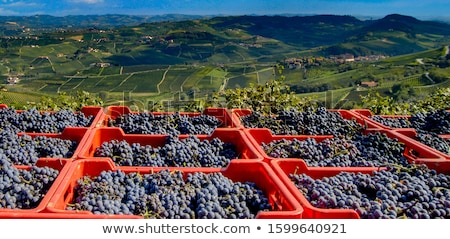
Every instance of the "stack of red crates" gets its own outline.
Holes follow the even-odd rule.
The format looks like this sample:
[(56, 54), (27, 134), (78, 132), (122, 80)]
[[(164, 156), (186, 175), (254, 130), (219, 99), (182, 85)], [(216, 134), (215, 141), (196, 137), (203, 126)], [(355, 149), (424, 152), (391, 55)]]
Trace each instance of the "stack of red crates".
[[(349, 209), (325, 209), (314, 207), (299, 190), (290, 179), (289, 175), (294, 174), (305, 174), (315, 179), (320, 179), (335, 176), (341, 172), (372, 174), (376, 171), (386, 169), (377, 167), (310, 167), (301, 158), (275, 158), (271, 157), (264, 152), (262, 145), (267, 144), (273, 141), (283, 140), (299, 140), (314, 139), (317, 143), (334, 136), (330, 135), (273, 135), (270, 129), (264, 128), (247, 128), (243, 122), (242, 117), (252, 114), (251, 110), (243, 109), (232, 110), (234, 123), (239, 126), (245, 131), (248, 138), (259, 151), (265, 162), (269, 164), (299, 202), (303, 208), (303, 213), (302, 218), (313, 219), (359, 219), (360, 217), (355, 210)], [(367, 118), (367, 110), (358, 111), (352, 110), (329, 110), (333, 112), (338, 112), (345, 120), (354, 120), (362, 126), (365, 134), (379, 132), (387, 135), (389, 138), (396, 139), (405, 146), (404, 156), (410, 163), (425, 164), (430, 168), (434, 169), (441, 173), (450, 173), (449, 160), (445, 156), (435, 150), (416, 141), (411, 138), (411, 130), (406, 130), (390, 129), (375, 122)]]
[[(76, 160), (77, 156), (80, 152), (86, 141), (91, 129), (95, 128), (98, 123), (103, 116), (103, 107), (97, 107), (85, 106), (80, 111), (86, 116), (92, 117), (92, 121), (90, 125), (86, 127), (66, 127), (62, 132), (52, 133), (20, 132), (19, 131), (18, 136), (26, 134), (34, 138), (38, 136), (42, 136), (52, 138), (57, 138), (76, 142), (77, 146), (71, 158), (39, 158), (35, 164), (31, 165), (15, 165), (15, 167), (19, 169), (30, 170), (32, 166), (45, 167), (45, 166), (59, 171), (58, 177), (57, 177), (48, 191), (42, 198), (39, 204), (36, 208), (26, 209), (8, 209), (4, 208), (0, 209), (0, 218), (44, 218), (53, 217), (53, 215), (48, 213), (48, 206), (51, 202), (51, 198), (56, 191), (59, 185), (66, 179), (66, 175), (72, 165), (72, 162)], [(0, 109), (8, 108), (8, 106), (3, 104), (4, 105), (0, 105)], [(25, 110), (16, 110), (16, 113), (21, 114)], [(57, 217), (65, 218), (65, 215), (58, 215)]]
[[(116, 165), (111, 158), (96, 157), (94, 152), (103, 143), (112, 140), (124, 140), (129, 143), (137, 143), (154, 147), (163, 145), (167, 135), (126, 134), (121, 128), (109, 126), (108, 122), (124, 114), (138, 114), (125, 106), (111, 106), (106, 108), (96, 107), (85, 107), (81, 110), (84, 114), (94, 116), (91, 126), (84, 128), (78, 127), (68, 127), (63, 132), (55, 134), (46, 134), (26, 132), (32, 136), (42, 135), (75, 141), (79, 144), (72, 158), (63, 159), (51, 159), (47, 158), (39, 159), (37, 166), (47, 166), (60, 170), (60, 174), (37, 208), (27, 210), (15, 209), (0, 209), (0, 218), (144, 218), (138, 215), (97, 215), (87, 211), (75, 211), (67, 210), (67, 206), (73, 202), (75, 196), (74, 191), (78, 180), (86, 176), (95, 177), (103, 171), (109, 171), (121, 170), (127, 173), (138, 172), (142, 174), (158, 172), (162, 170), (181, 171), (185, 173), (201, 172), (206, 173), (220, 172), (234, 181), (245, 182), (250, 181), (255, 183), (262, 190), (269, 200), (273, 210), (269, 212), (260, 212), (256, 218), (294, 219), (309, 218), (325, 219), (334, 218), (342, 218), (355, 219), (360, 217), (354, 210), (346, 209), (319, 209), (311, 205), (291, 181), (289, 175), (295, 173), (304, 173), (315, 179), (333, 176), (341, 172), (357, 172), (370, 174), (377, 170), (384, 169), (373, 167), (310, 167), (300, 158), (281, 159), (268, 156), (261, 147), (262, 144), (282, 139), (291, 139), (304, 140), (312, 138), (319, 142), (334, 136), (328, 135), (273, 135), (269, 129), (263, 128), (247, 128), (242, 122), (241, 118), (252, 113), (252, 110), (240, 109), (209, 108), (200, 113), (176, 112), (190, 118), (202, 114), (215, 117), (223, 123), (209, 135), (194, 135), (202, 140), (210, 140), (217, 137), (224, 142), (234, 143), (239, 156), (234, 159), (225, 167), (218, 168), (200, 167), (166, 167), (122, 166)], [(450, 173), (450, 157), (418, 142), (413, 139), (414, 131), (410, 129), (392, 129), (375, 122), (369, 118), (372, 112), (365, 110), (333, 110), (340, 114), (344, 119), (353, 120), (365, 127), (365, 133), (380, 132), (403, 143), (406, 149), (404, 155), (411, 162), (424, 164), (441, 172)], [(175, 112), (154, 112), (155, 115), (174, 114)], [(181, 140), (189, 135), (179, 135)], [(26, 168), (31, 166), (16, 166), (20, 168)], [(449, 134), (441, 136), (450, 138)], [(8, 107), (1, 104), (0, 108)]]

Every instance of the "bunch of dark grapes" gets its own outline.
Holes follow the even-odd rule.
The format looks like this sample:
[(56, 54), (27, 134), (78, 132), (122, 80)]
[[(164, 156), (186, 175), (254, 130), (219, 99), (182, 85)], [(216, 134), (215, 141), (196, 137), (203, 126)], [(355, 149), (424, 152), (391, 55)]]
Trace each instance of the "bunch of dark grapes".
[(67, 210), (87, 210), (95, 214), (132, 215), (139, 215), (146, 218), (167, 219), (215, 219), (236, 218), (247, 219), (254, 218), (259, 211), (271, 211), (272, 207), (264, 193), (252, 182), (234, 182), (220, 173), (213, 173), (207, 174), (199, 172), (187, 174), (185, 180), (181, 171), (172, 172), (164, 170), (157, 173), (147, 174), (132, 173), (126, 174), (120, 171), (102, 171), (99, 176), (91, 178), (86, 176), (80, 179), (75, 189), (74, 203), (68, 205)]
[(14, 125), (14, 121), (15, 123), (17, 118), (17, 111), (11, 108), (1, 108), (0, 111), (0, 129), (5, 130), (5, 129), (10, 130), (15, 132), (19, 132), (19, 131), (18, 127)]
[(372, 116), (369, 117), (369, 118), (388, 127), (393, 128), (412, 128), (412, 125), (410, 121), (407, 117), (387, 117), (376, 115)]
[(26, 134), (20, 135), (10, 130), (0, 130), (0, 153), (6, 155), (14, 165), (33, 165), (37, 162), (39, 158), (71, 158), (73, 155), (78, 145), (78, 142), (64, 139), (41, 136), (32, 137)]
[(363, 129), (362, 125), (358, 124), (354, 119), (349, 120), (344, 118), (339, 112), (332, 112), (323, 107), (320, 107), (316, 109), (310, 108), (304, 111), (288, 110), (290, 111), (281, 111), (274, 115), (265, 115), (260, 112), (252, 112), (252, 114), (240, 117), (246, 128), (267, 128), (271, 130), (272, 134), (279, 135), (353, 135)]
[(261, 148), (271, 157), (280, 158), (299, 158), (305, 161), (308, 166), (318, 166), (322, 167), (326, 166), (341, 167), (373, 167), (384, 166), (392, 164), (408, 165), (407, 160), (403, 157), (404, 147), (397, 139), (388, 138), (386, 134), (377, 132), (368, 134), (358, 134), (351, 138), (341, 137), (335, 137), (318, 142), (313, 138), (309, 138), (305, 140), (296, 140), (298, 139), (289, 140), (283, 139), (261, 144)]
[(443, 109), (431, 111), (425, 113), (421, 112), (412, 115), (409, 119), (406, 117), (385, 117), (376, 115), (374, 116), (370, 116), (370, 118), (386, 126), (393, 128), (412, 128), (437, 134), (450, 134), (450, 113)]
[(215, 117), (207, 115), (189, 116), (180, 114), (180, 113), (156, 115), (148, 112), (141, 112), (143, 113), (125, 114), (119, 116), (113, 120), (109, 120), (108, 125), (112, 127), (119, 127), (123, 129), (125, 133), (130, 134), (210, 134), (218, 127), (222, 126), (222, 122)]
[(25, 110), (19, 113), (13, 109), (7, 108), (0, 109), (0, 123), (3, 129), (6, 125), (17, 132), (51, 133), (60, 133), (67, 127), (87, 127), (93, 122), (93, 116), (87, 116), (80, 112), (75, 112), (68, 110), (61, 110), (54, 112), (41, 112), (33, 108), (34, 109)]
[(449, 141), (442, 138), (437, 134), (432, 132), (429, 132), (421, 130), (417, 130), (417, 135), (416, 133), (415, 139), (424, 144), (439, 151), (448, 155), (450, 155), (450, 146)]
[(448, 143), (444, 139), (439, 136), (439, 134), (450, 134), (450, 113), (445, 110), (441, 109), (424, 113), (419, 113), (412, 115), (409, 119), (405, 117), (397, 117), (393, 118), (378, 116), (371, 116), (372, 119), (386, 126), (393, 128), (414, 128), (417, 133), (414, 139), (443, 153), (450, 155), (450, 147)]
[(450, 175), (438, 174), (433, 170), (429, 170), (423, 166), (416, 168), (411, 167), (406, 170), (395, 168), (384, 171), (378, 171), (373, 173), (373, 175), (357, 173), (342, 172), (332, 177), (325, 177), (321, 179), (314, 179), (305, 174), (290, 174), (290, 178), (300, 191), (314, 207), (320, 208), (337, 209), (354, 209), (360, 217), (365, 219), (412, 218), (416, 219), (441, 218), (450, 219)]
[(438, 134), (450, 134), (450, 113), (443, 109), (432, 111), (425, 113), (420, 113), (412, 115), (410, 120), (414, 128), (418, 130), (422, 130)]
[(32, 166), (29, 171), (15, 168), (10, 159), (4, 154), (0, 153), (0, 208), (17, 209), (32, 209), (37, 207), (59, 174), (59, 171), (48, 167), (40, 167)]
[(136, 142), (130, 145), (127, 141), (112, 140), (101, 144), (93, 154), (97, 157), (108, 157), (112, 158), (116, 165), (123, 166), (147, 166), (160, 167), (164, 166), (175, 167), (224, 167), (228, 165), (230, 161), (238, 156), (235, 147), (232, 143), (225, 143), (218, 138), (214, 138), (210, 140), (201, 140), (197, 137), (193, 135), (181, 140), (175, 135), (168, 135), (164, 146), (153, 147), (150, 145), (142, 145)]

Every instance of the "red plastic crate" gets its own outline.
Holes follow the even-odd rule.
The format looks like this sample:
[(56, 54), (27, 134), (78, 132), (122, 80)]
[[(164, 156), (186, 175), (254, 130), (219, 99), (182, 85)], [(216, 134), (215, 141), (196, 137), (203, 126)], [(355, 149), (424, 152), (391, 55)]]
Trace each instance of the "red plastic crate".
[(236, 127), (245, 128), (245, 127), (241, 119), (243, 117), (252, 114), (252, 110), (248, 109), (232, 109), (231, 111), (231, 115), (233, 122), (233, 123)]
[[(432, 150), (428, 147), (424, 147), (421, 143), (409, 138), (404, 135), (394, 131), (382, 129), (369, 129), (364, 131), (366, 134), (379, 132), (385, 134), (390, 138), (396, 139), (405, 145), (405, 150), (404, 155), (410, 162), (419, 163), (425, 163), (431, 168), (435, 169), (441, 172), (450, 172), (446, 167), (442, 168), (442, 163), (446, 164), (444, 157), (436, 152), (436, 150)], [(244, 129), (250, 141), (263, 157), (265, 162), (269, 162), (278, 158), (269, 157), (261, 147), (263, 143), (268, 143), (272, 141), (284, 139), (289, 140), (297, 139), (298, 140), (305, 140), (309, 138), (314, 138), (318, 142), (322, 141), (328, 138), (332, 138), (334, 136), (323, 135), (325, 136), (314, 136), (298, 135), (294, 136), (290, 135), (273, 135), (269, 129)]]
[[(414, 139), (417, 133), (414, 129), (398, 129), (390, 131), (394, 134), (398, 136), (406, 145), (410, 145), (410, 150), (407, 155), (416, 163), (425, 164), (430, 168), (442, 173), (450, 174), (450, 156), (433, 148), (422, 143)], [(450, 135), (441, 135), (439, 136), (445, 139), (450, 138)], [(419, 155), (424, 155), (425, 154), (431, 157), (423, 158)]]
[[(243, 123), (241, 118), (252, 114), (252, 110), (248, 109), (234, 109), (231, 111), (233, 123), (236, 127), (244, 128), (248, 128)], [(367, 123), (359, 114), (355, 114), (355, 113), (349, 110), (340, 110), (330, 109), (327, 111), (332, 112), (338, 112), (344, 119), (349, 120), (356, 120), (357, 123), (364, 127), (367, 127)]]
[[(232, 121), (230, 110), (223, 108), (219, 108), (211, 107), (206, 109), (202, 112), (152, 112), (150, 113), (156, 116), (166, 115), (170, 115), (178, 113), (182, 116), (193, 117), (204, 115), (210, 116), (214, 117), (219, 120), (222, 124), (219, 128), (234, 128), (236, 127), (233, 120)], [(110, 120), (113, 120), (122, 115), (131, 114), (138, 114), (142, 112), (133, 111), (127, 106), (108, 106), (106, 112), (106, 113), (101, 121), (101, 125), (104, 127), (107, 127)]]
[(27, 134), (28, 135), (32, 137), (43, 136), (51, 138), (59, 138), (65, 140), (69, 140), (77, 142), (78, 144), (71, 158), (69, 159), (74, 159), (78, 157), (79, 153), (80, 154), (83, 147), (86, 143), (89, 136), (90, 129), (82, 127), (69, 127), (64, 129), (62, 133), (58, 134), (59, 133), (19, 133), (19, 135)]
[[(366, 123), (366, 124), (370, 130), (370, 128), (379, 129), (394, 129), (396, 128), (392, 128), (385, 125), (370, 118), (373, 116), (375, 116), (372, 112), (372, 111), (365, 109), (355, 109), (350, 111), (360, 116)], [(411, 117), (408, 115), (379, 115), (380, 117), (385, 118), (405, 118), (409, 119)]]
[(287, 140), (292, 140), (296, 139), (301, 141), (305, 140), (309, 138), (314, 138), (318, 142), (322, 141), (329, 138), (333, 138), (333, 136), (329, 135), (312, 136), (306, 135), (274, 135), (269, 129), (265, 128), (255, 128), (251, 129), (244, 129), (244, 131), (248, 137), (249, 140), (262, 156), (265, 162), (269, 162), (277, 158), (270, 157), (261, 147), (263, 143), (267, 144), (273, 141), (276, 141), (284, 139)]
[(307, 167), (304, 161), (292, 159), (278, 159), (270, 162), (271, 165), (275, 172), (298, 201), (303, 208), (302, 219), (360, 219), (360, 217), (356, 211), (352, 209), (327, 209), (314, 207), (300, 191), (291, 180), (289, 177), (290, 174), (300, 174), (304, 173), (313, 178), (314, 179), (320, 179), (326, 177), (331, 177), (343, 172), (347, 172), (371, 174), (375, 171), (384, 169), (385, 168), (371, 167)]
[[(450, 146), (450, 134), (446, 134), (444, 135), (439, 135), (442, 139), (446, 140), (446, 141)], [(450, 160), (450, 155), (444, 154), (444, 157), (449, 160)]]
[[(38, 217), (38, 213), (42, 213), (46, 212), (46, 208), (48, 203), (49, 203), (50, 199), (56, 191), (57, 187), (65, 180), (66, 173), (67, 173), (71, 164), (71, 161), (67, 159), (39, 159), (35, 166), (42, 167), (46, 166), (54, 169), (59, 170), (59, 174), (48, 191), (41, 200), (38, 206), (34, 208), (28, 209), (12, 209), (0, 208), (0, 218), (11, 218), (34, 217)], [(30, 170), (32, 166), (16, 166), (16, 168), (26, 170)]]
[(94, 119), (93, 120), (90, 127), (88, 128), (93, 128), (98, 127), (100, 126), (102, 122), (101, 121), (104, 117), (105, 114), (104, 109), (103, 107), (97, 106), (85, 106), (81, 108), (81, 112), (83, 112), (86, 116), (90, 116), (92, 115)]
[[(79, 112), (81, 112), (87, 117), (92, 116), (93, 118), (91, 123), (90, 126), (86, 127), (73, 127), (76, 128), (88, 128), (90, 129), (96, 127), (101, 123), (101, 119), (105, 118), (104, 117), (104, 111), (103, 107), (97, 106), (83, 106)], [(9, 107), (5, 104), (0, 104), (0, 109), (7, 108)], [(17, 113), (21, 113), (25, 110), (16, 110)], [(52, 111), (41, 111), (42, 113), (45, 112), (54, 112)], [(69, 128), (73, 128), (71, 127), (66, 127)]]
[[(79, 158), (93, 158), (96, 150), (102, 143), (111, 141), (112, 140), (117, 140), (121, 141), (124, 140), (130, 144), (134, 143), (138, 143), (142, 145), (150, 145), (153, 147), (163, 146), (165, 144), (167, 135), (149, 135), (129, 134), (125, 134), (122, 129), (115, 127), (108, 128), (99, 128), (92, 130), (86, 143), (80, 153)], [(232, 143), (236, 147), (236, 151), (238, 154), (238, 159), (231, 159), (234, 160), (248, 160), (261, 161), (263, 160), (260, 154), (248, 140), (244, 133), (240, 130), (234, 129), (217, 129), (210, 135), (196, 135), (201, 141), (206, 140), (210, 140), (217, 138), (226, 143)], [(184, 139), (189, 137), (189, 135), (179, 135), (179, 139)], [(220, 170), (220, 168), (212, 168), (209, 170), (215, 171)]]
[(62, 213), (32, 212), (24, 213), (16, 212), (12, 212), (10, 213), (6, 213), (4, 214), (0, 213), (0, 219), (86, 219), (80, 214), (70, 214)]
[[(365, 109), (354, 109), (350, 111), (357, 115), (358, 115), (365, 121), (366, 121), (369, 128), (385, 129), (396, 130), (400, 129), (411, 130), (415, 128), (393, 128), (385, 125), (370, 118), (373, 116), (377, 116), (388, 119), (405, 118), (409, 120), (411, 117), (411, 115), (374, 115), (372, 111)], [(450, 112), (450, 110), (447, 110), (447, 112)]]
[[(236, 182), (254, 182), (264, 193), (269, 199), (270, 203), (273, 207), (273, 211), (259, 212), (256, 217), (260, 219), (282, 219), (280, 218), (292, 219), (301, 218), (303, 210), (301, 206), (274, 172), (268, 165), (262, 162), (246, 161), (234, 161), (229, 166), (220, 171), (224, 176)], [(77, 184), (77, 180), (85, 176), (89, 176), (93, 177), (98, 176), (102, 171), (113, 170), (111, 171), (121, 170), (127, 173), (138, 172), (141, 174), (147, 174), (157, 172), (162, 168), (136, 167), (116, 167), (110, 159), (106, 158), (96, 158), (94, 159), (84, 159), (75, 161), (69, 170), (64, 180), (60, 185), (50, 201), (47, 208), (50, 212), (76, 215), (77, 218), (89, 218), (93, 219), (98, 218), (144, 218), (138, 215), (96, 215), (89, 211), (74, 211), (66, 210), (67, 205), (72, 202), (74, 195), (74, 188)], [(189, 173), (199, 172), (212, 173), (201, 168), (172, 168), (171, 171), (181, 171), (186, 175)]]

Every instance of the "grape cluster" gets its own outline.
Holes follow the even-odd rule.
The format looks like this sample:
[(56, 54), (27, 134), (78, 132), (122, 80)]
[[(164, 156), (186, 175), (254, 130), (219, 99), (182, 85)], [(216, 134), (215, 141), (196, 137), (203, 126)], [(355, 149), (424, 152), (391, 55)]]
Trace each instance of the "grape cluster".
[(222, 122), (218, 118), (207, 115), (189, 116), (178, 113), (157, 115), (147, 112), (141, 112), (139, 113), (124, 114), (115, 118), (113, 121), (111, 118), (108, 122), (108, 126), (113, 127), (119, 127), (123, 129), (125, 133), (130, 134), (210, 134), (218, 127), (222, 126)]
[(424, 144), (439, 151), (448, 155), (450, 155), (450, 146), (449, 141), (442, 138), (437, 134), (432, 132), (429, 132), (421, 130), (416, 130), (417, 132), (415, 139)]
[(412, 123), (414, 128), (438, 134), (450, 134), (450, 113), (443, 109), (432, 111), (425, 113), (419, 113), (411, 116), (410, 120)]
[(376, 115), (372, 115), (374, 116), (370, 116), (369, 118), (388, 127), (393, 128), (412, 128), (412, 124), (408, 118), (406, 117), (387, 117)]
[(450, 112), (443, 109), (431, 111), (424, 113), (422, 112), (411, 115), (409, 119), (406, 117), (394, 117), (396, 118), (379, 116), (378, 115), (370, 116), (370, 118), (386, 126), (393, 128), (413, 128), (417, 130), (421, 130), (438, 134), (450, 134)]
[(450, 113), (445, 110), (441, 109), (439, 110), (432, 111), (425, 113), (419, 113), (412, 115), (409, 120), (407, 117), (399, 117), (393, 118), (378, 116), (371, 116), (371, 120), (372, 119), (386, 126), (393, 128), (414, 128), (417, 133), (414, 139), (443, 153), (450, 155), (450, 145), (443, 138), (439, 137), (439, 134), (450, 134)]
[(13, 109), (9, 108), (2, 108), (0, 111), (0, 124), (1, 128), (10, 128), (17, 132), (51, 133), (60, 133), (67, 127), (88, 127), (93, 121), (93, 115), (87, 116), (82, 112), (75, 112), (65, 109), (54, 112), (41, 112), (33, 108), (34, 109), (25, 110), (20, 113)]
[(403, 157), (404, 145), (396, 139), (390, 138), (384, 133), (377, 132), (365, 135), (360, 133), (352, 137), (333, 137), (319, 142), (312, 138), (308, 138), (304, 140), (295, 139), (291, 140), (284, 139), (272, 141), (268, 143), (262, 143), (261, 148), (265, 151), (268, 156), (276, 158), (299, 158), (305, 161), (308, 166), (318, 166), (322, 167), (326, 166), (343, 167), (375, 167), (393, 164), (408, 165), (407, 160)]
[(219, 172), (207, 174), (202, 172), (188, 173), (185, 180), (181, 171), (174, 171), (164, 170), (156, 173), (148, 174), (131, 173), (127, 174), (119, 170), (117, 171), (102, 171), (98, 177), (90, 177), (86, 176), (78, 180), (75, 190), (74, 202), (68, 205), (67, 210), (86, 210), (98, 214), (129, 215), (139, 215), (147, 218), (170, 219), (215, 219), (236, 218), (245, 219), (254, 218), (259, 211), (269, 211), (273, 209), (263, 192), (252, 182), (234, 182)]
[(164, 146), (153, 147), (150, 145), (142, 145), (138, 143), (129, 144), (126, 140), (112, 140), (107, 142), (103, 142), (94, 152), (94, 156), (99, 157), (108, 157), (112, 158), (116, 165), (123, 166), (147, 166), (160, 167), (164, 166), (175, 167), (224, 167), (228, 165), (230, 161), (238, 156), (234, 144), (223, 142), (217, 137), (210, 140), (201, 140), (193, 134), (186, 138), (180, 139), (174, 135), (168, 135)]
[(59, 171), (55, 169), (47, 167), (40, 167), (32, 166), (30, 170), (19, 169), (15, 168), (10, 159), (4, 154), (0, 153), (0, 208), (17, 209), (32, 209), (37, 207), (59, 174)]
[(3, 154), (10, 159), (11, 162), (16, 165), (33, 165), (37, 162), (39, 158), (68, 158), (72, 157), (78, 145), (78, 142), (64, 139), (41, 136), (32, 137), (27, 134), (23, 134), (19, 135), (13, 131), (9, 130), (0, 130), (0, 154)]
[(438, 174), (433, 170), (428, 170), (424, 165), (416, 168), (411, 167), (405, 171), (398, 168), (392, 168), (388, 170), (374, 172), (373, 175), (357, 173), (342, 172), (332, 177), (325, 177), (321, 179), (314, 179), (305, 174), (290, 174), (289, 176), (292, 181), (300, 191), (314, 207), (320, 208), (339, 209), (354, 209), (362, 219), (380, 219), (411, 218), (415, 219), (442, 218), (450, 219), (450, 175)]
[(260, 112), (252, 112), (251, 114), (240, 117), (246, 128), (267, 128), (271, 130), (272, 134), (279, 135), (352, 135), (360, 131), (364, 128), (354, 120), (350, 120), (343, 118), (339, 112), (332, 112), (323, 107), (320, 107), (316, 109), (310, 108), (304, 111), (288, 110), (281, 111), (274, 115), (265, 115)]

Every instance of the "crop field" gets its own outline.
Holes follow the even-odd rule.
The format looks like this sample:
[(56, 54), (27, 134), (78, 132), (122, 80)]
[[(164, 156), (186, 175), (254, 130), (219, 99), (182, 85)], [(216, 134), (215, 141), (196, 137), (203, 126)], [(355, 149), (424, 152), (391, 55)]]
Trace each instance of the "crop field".
[(120, 69), (120, 67), (116, 67), (113, 66), (109, 67), (102, 67), (99, 73), (99, 75), (105, 76), (110, 75), (116, 75), (120, 74), (121, 67)]
[(216, 68), (209, 66), (204, 66), (206, 67), (202, 67), (195, 69), (197, 70), (187, 78), (181, 86), (182, 87), (182, 91), (188, 91), (197, 86), (198, 82), (206, 76), (207, 76)]
[(431, 49), (433, 50), (429, 50), (417, 53), (402, 55), (400, 56), (390, 57), (381, 61), (384, 63), (391, 63), (395, 65), (401, 65), (401, 66), (409, 64), (416, 61), (419, 58), (427, 58), (434, 57), (439, 54), (441, 50), (439, 49)]
[(97, 77), (93, 78), (94, 77), (88, 77), (90, 78), (77, 79), (78, 84), (75, 85), (71, 91), (84, 90), (86, 91), (92, 89), (97, 89), (96, 85), (98, 81), (102, 79), (101, 77)]
[(233, 89), (238, 88), (247, 87), (251, 84), (249, 83), (256, 84), (257, 80), (257, 74), (255, 73), (251, 73), (253, 74), (247, 74), (235, 77), (229, 78), (228, 83), (226, 87), (226, 89)]
[(53, 68), (50, 66), (46, 66), (48, 67), (40, 67), (34, 68), (30, 70), (29, 69), (29, 74), (33, 75), (37, 75), (42, 73), (45, 74), (54, 74)]
[(103, 68), (97, 67), (92, 67), (88, 69), (87, 69), (82, 72), (83, 75), (96, 76), (100, 76), (101, 74), (101, 72)]
[(98, 91), (112, 91), (118, 84), (124, 80), (127, 76), (123, 75), (114, 75), (116, 76), (111, 76), (99, 78), (96, 81), (95, 85), (94, 85)]
[(225, 68), (228, 73), (228, 77), (233, 77), (238, 76), (244, 74), (247, 70), (247, 66), (245, 66), (233, 64), (234, 65), (227, 65)]
[(41, 98), (41, 96), (39, 95), (26, 93), (14, 92), (1, 92), (0, 95), (5, 98), (4, 99), (2, 103), (9, 105), (20, 104), (25, 104), (29, 102), (39, 102)]
[(84, 69), (85, 67), (81, 62), (77, 61), (68, 61), (64, 62), (52, 64), (58, 74), (69, 75), (76, 73), (78, 71), (80, 71), (80, 69)]
[(438, 84), (431, 85), (425, 86), (417, 86), (413, 87), (415, 91), (419, 94), (427, 94), (436, 90), (439, 88), (446, 88), (450, 87), (450, 78), (449, 80), (442, 82)]
[(203, 90), (208, 91), (214, 91), (214, 92), (218, 91), (223, 82), (222, 78), (216, 78), (211, 76), (207, 76), (198, 81), (198, 82), (196, 86), (197, 87)]
[(60, 86), (59, 91), (66, 92), (70, 92), (75, 90), (84, 82), (86, 78), (70, 78), (72, 79), (68, 79), (65, 83)]
[(198, 69), (193, 68), (189, 69), (185, 68), (179, 68), (173, 69), (171, 68), (167, 73), (165, 77), (164, 81), (161, 82), (160, 87), (160, 91), (163, 92), (178, 92), (182, 91), (182, 87), (183, 83), (189, 79), (197, 70)]
[(346, 101), (355, 102), (360, 102), (361, 100), (361, 96), (363, 96), (367, 95), (368, 91), (358, 91), (354, 90), (356, 91), (350, 91), (348, 95), (347, 95), (345, 99)]
[(361, 94), (357, 91), (356, 91), (354, 87), (346, 87), (348, 88), (344, 88), (336, 90), (331, 90), (324, 92), (316, 92), (312, 93), (296, 94), (300, 97), (305, 98), (310, 98), (313, 100), (321, 101), (322, 102), (326, 102), (328, 108), (340, 107), (345, 106), (346, 103), (350, 101), (354, 101), (355, 100), (354, 96), (357, 96), (359, 102), (359, 96), (357, 95)]
[(119, 91), (129, 89), (128, 91), (139, 92), (158, 92), (157, 86), (161, 79), (160, 77), (161, 72), (152, 72), (152, 74), (150, 73), (141, 73), (133, 74), (121, 85), (114, 89), (114, 91)]
[(60, 88), (61, 84), (55, 83), (51, 84), (53, 83), (46, 83), (45, 86), (44, 86), (40, 88), (39, 89), (40, 92), (51, 93), (55, 94), (58, 93)]
[(46, 67), (51, 66), (51, 64), (48, 59), (44, 58), (37, 58), (31, 62), (30, 65), (34, 67)]
[(123, 66), (122, 69), (123, 67), (122, 73), (125, 74), (138, 72), (147, 71), (157, 70), (166, 69), (167, 67), (167, 65), (134, 65), (130, 66)]

